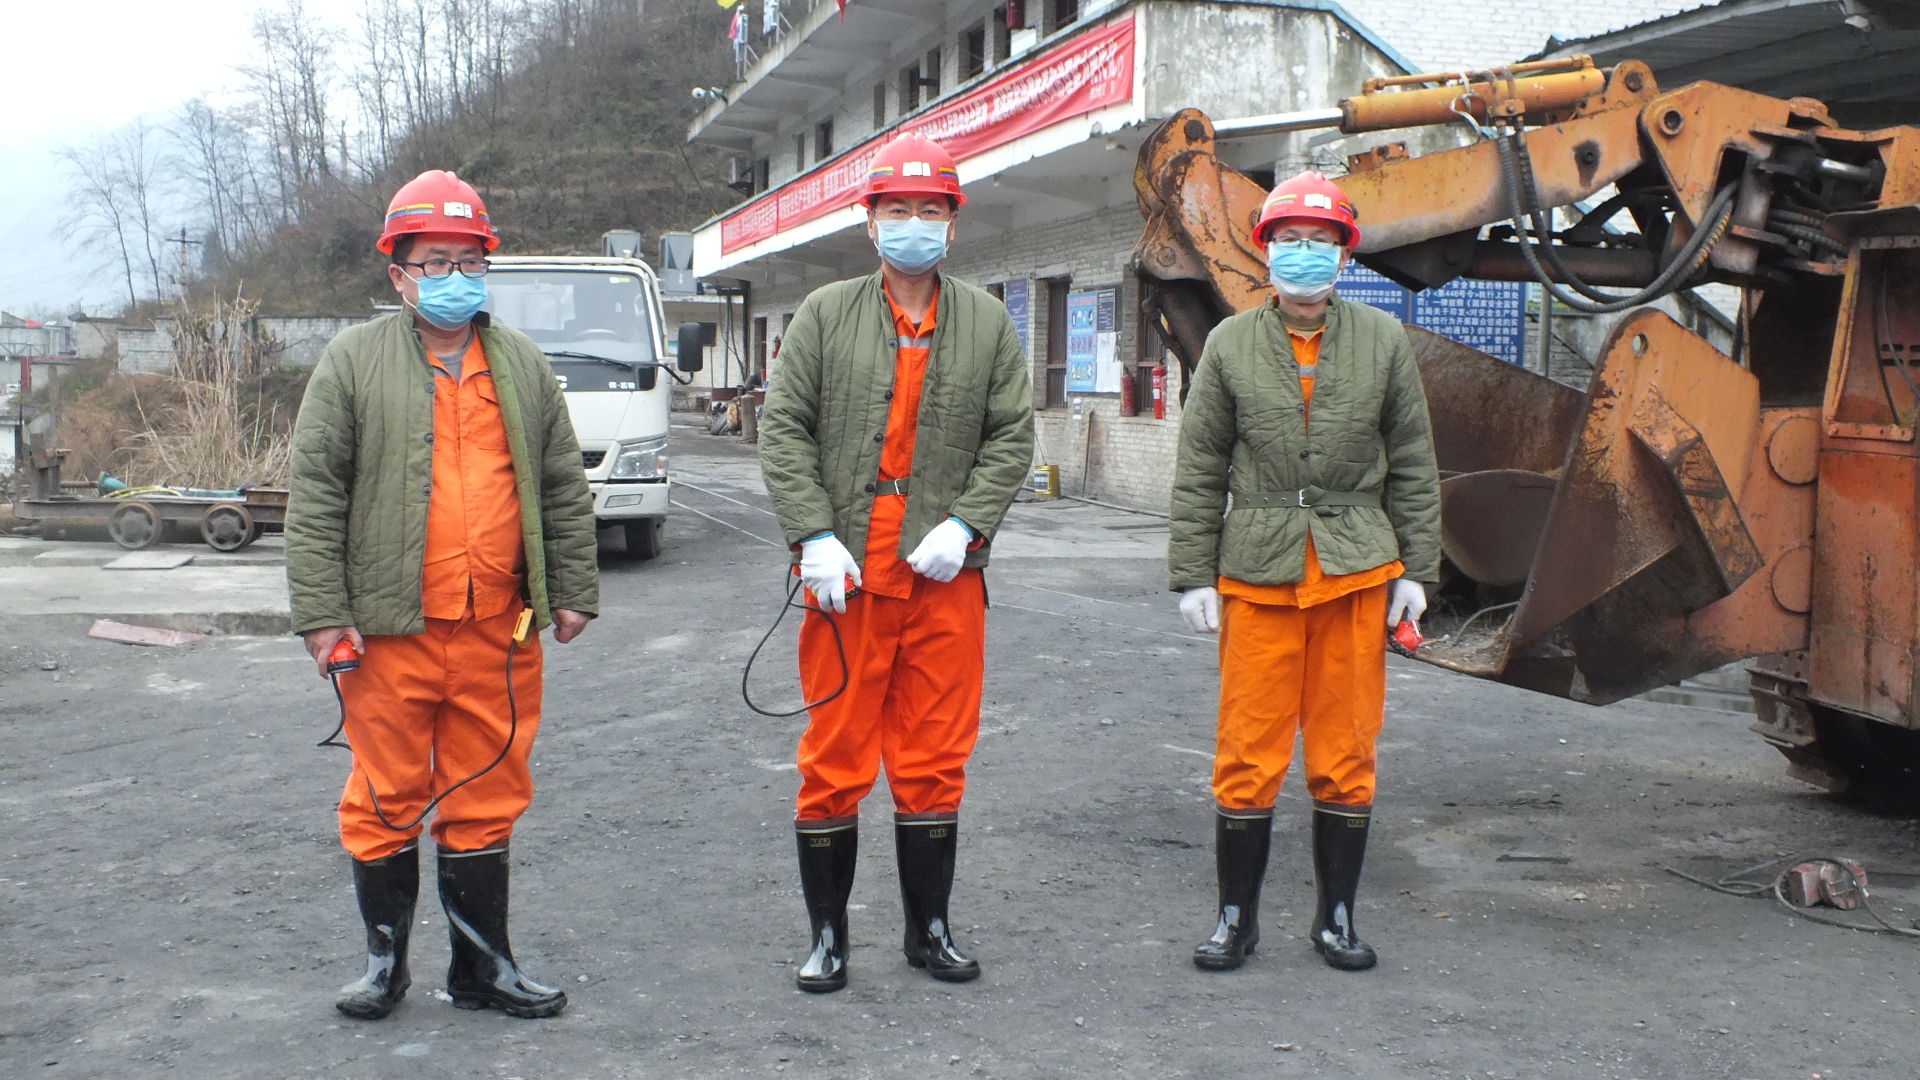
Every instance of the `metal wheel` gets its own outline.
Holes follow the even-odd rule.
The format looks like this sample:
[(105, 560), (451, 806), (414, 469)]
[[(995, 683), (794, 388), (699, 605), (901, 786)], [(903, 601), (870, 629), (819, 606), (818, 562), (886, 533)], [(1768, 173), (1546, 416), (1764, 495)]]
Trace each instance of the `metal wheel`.
[(150, 547), (160, 540), (162, 532), (162, 521), (156, 509), (144, 501), (131, 501), (113, 511), (108, 523), (110, 537), (122, 548), (130, 550), (142, 550)]
[(653, 559), (662, 551), (664, 518), (642, 518), (624, 523), (628, 556), (639, 559)]
[(200, 522), (200, 533), (207, 545), (221, 552), (237, 551), (249, 545), (258, 534), (252, 516), (245, 506), (237, 504), (217, 504), (205, 510)]

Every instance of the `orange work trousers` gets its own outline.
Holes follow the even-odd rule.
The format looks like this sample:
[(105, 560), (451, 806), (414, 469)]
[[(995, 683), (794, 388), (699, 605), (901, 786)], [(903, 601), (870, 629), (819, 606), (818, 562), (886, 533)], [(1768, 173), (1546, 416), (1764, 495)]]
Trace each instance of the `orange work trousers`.
[(491, 770), (447, 795), (433, 815), (432, 836), (443, 852), (475, 852), (504, 845), (534, 792), (527, 759), (540, 723), (543, 685), (542, 652), (537, 634), (515, 652), (513, 666), (515, 725), (506, 690), (506, 661), (522, 603), (516, 601), (507, 612), (486, 618), (428, 619), (423, 635), (367, 636), (360, 668), (339, 677), (346, 708), (345, 732), (355, 760), (338, 808), (343, 846), (356, 858), (366, 862), (396, 853), (420, 834), (420, 824), (399, 831), (382, 822), (369, 795), (369, 783), (388, 822), (402, 826), (417, 817), (432, 798), (482, 770), (499, 757), (512, 729), (512, 746)]
[(1307, 608), (1259, 604), (1231, 596), (1222, 596), (1220, 653), (1221, 685), (1214, 781), (1215, 798), (1222, 811), (1272, 810), (1299, 738), (1303, 741), (1308, 790), (1317, 807), (1356, 811), (1372, 806), (1376, 782), (1376, 742), (1384, 722), (1387, 585), (1381, 583)]
[[(897, 814), (908, 820), (943, 820), (956, 816), (965, 788), (965, 767), (978, 737), (983, 683), (986, 598), (983, 576), (978, 569), (965, 569), (952, 582), (940, 583), (915, 574), (910, 598), (898, 599), (862, 591), (848, 598), (846, 614), (833, 616), (845, 646), (848, 671), (846, 690), (833, 700), (810, 711), (810, 723), (799, 744), (797, 761), (802, 780), (795, 820), (815, 824), (852, 822), (884, 763)], [(826, 615), (809, 610), (800, 633), (799, 656), (802, 687), (808, 701), (825, 697), (842, 684), (839, 653)]]

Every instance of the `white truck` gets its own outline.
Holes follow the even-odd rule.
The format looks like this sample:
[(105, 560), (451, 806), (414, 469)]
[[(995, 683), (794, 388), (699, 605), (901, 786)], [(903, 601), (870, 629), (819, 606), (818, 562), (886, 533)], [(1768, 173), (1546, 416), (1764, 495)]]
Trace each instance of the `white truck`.
[(688, 373), (702, 369), (703, 354), (699, 323), (684, 324), (671, 345), (666, 336), (657, 279), (651, 267), (635, 257), (505, 256), (490, 259), (487, 309), (494, 320), (524, 332), (546, 353), (565, 393), (600, 527), (623, 526), (628, 555), (648, 560), (659, 554), (670, 499), (669, 452), (670, 387), (660, 370), (671, 367)]

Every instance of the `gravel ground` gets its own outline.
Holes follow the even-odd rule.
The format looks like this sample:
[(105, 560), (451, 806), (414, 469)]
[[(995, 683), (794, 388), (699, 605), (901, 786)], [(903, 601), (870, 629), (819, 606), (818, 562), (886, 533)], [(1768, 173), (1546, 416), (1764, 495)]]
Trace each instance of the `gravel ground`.
[[(886, 795), (867, 800), (849, 989), (817, 998), (792, 988), (806, 939), (790, 827), (798, 722), (757, 718), (740, 706), (740, 666), (778, 604), (776, 532), (745, 449), (683, 430), (677, 448), (683, 483), (662, 559), (632, 563), (607, 533), (604, 615), (575, 646), (549, 648), (547, 715), (534, 758), (540, 793), (514, 838), (516, 950), (532, 972), (573, 995), (567, 1014), (544, 1022), (457, 1011), (437, 996), (446, 951), (443, 915), (423, 897), (410, 998), (384, 1023), (351, 1022), (330, 1007), (335, 989), (358, 974), (360, 931), (331, 809), (348, 766), (340, 752), (313, 748), (335, 721), (333, 698), (292, 639), (225, 637), (165, 650), (87, 640), (80, 617), (14, 618), (0, 633), (0, 1074), (9, 1077), (299, 1077), (1174, 1076), (1893, 1078), (1916, 1073), (1916, 945), (1810, 924), (1767, 902), (1719, 896), (1661, 873), (1654, 860), (1715, 876), (1785, 852), (1843, 852), (1868, 863), (1883, 911), (1903, 925), (1920, 911), (1916, 880), (1884, 873), (1920, 867), (1914, 822), (1874, 816), (1789, 782), (1778, 759), (1735, 714), (1637, 701), (1595, 710), (1392, 659), (1379, 808), (1357, 922), (1383, 962), (1363, 975), (1328, 970), (1302, 939), (1312, 916), (1306, 801), (1297, 774), (1281, 798), (1261, 954), (1236, 974), (1200, 973), (1187, 956), (1212, 923), (1210, 764), (1215, 667), (1210, 643), (1183, 634), (1155, 554), (1165, 535), (1153, 519), (1074, 504), (1020, 504), (992, 571), (986, 715), (964, 814), (954, 919), (986, 975), (969, 985), (936, 984), (903, 963)], [(754, 679), (760, 697), (793, 701), (791, 626)]]

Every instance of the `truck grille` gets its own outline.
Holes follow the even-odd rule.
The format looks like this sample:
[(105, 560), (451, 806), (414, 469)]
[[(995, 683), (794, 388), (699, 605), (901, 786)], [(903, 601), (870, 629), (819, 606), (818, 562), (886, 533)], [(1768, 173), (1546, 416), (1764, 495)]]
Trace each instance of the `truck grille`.
[(602, 464), (605, 456), (605, 451), (599, 450), (588, 450), (581, 453), (584, 469), (591, 470), (597, 468)]

